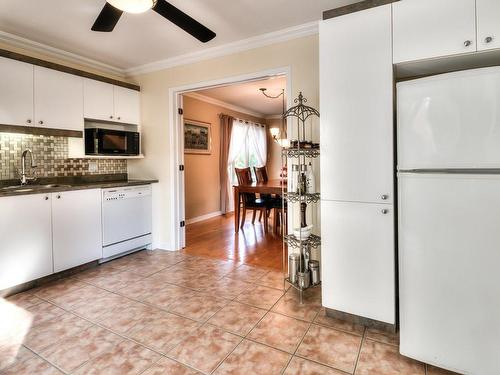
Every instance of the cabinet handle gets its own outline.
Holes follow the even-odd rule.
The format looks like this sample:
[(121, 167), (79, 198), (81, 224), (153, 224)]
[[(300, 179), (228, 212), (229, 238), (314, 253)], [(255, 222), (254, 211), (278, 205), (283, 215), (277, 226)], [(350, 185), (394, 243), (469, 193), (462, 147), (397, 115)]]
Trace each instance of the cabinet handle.
[(30, 120), (29, 118), (26, 122), (29, 124), (33, 123), (32, 122), (31, 118)]
[(121, 120), (121, 117), (117, 117), (118, 120)]
[(44, 123), (41, 119), (39, 122), (40, 125), (43, 125)]
[(470, 47), (472, 45), (472, 41), (471, 40), (467, 40), (464, 42), (464, 46), (466, 47)]
[(382, 208), (381, 213), (385, 215), (389, 213), (389, 210), (387, 209), (383, 209)]
[(57, 195), (56, 197), (57, 199), (61, 199), (61, 195)]
[(112, 115), (108, 118), (113, 119), (113, 116)]
[(381, 196), (381, 197), (382, 200), (386, 200), (390, 197), (388, 195), (384, 194), (382, 195)]
[(49, 200), (49, 198), (50, 197), (46, 196), (45, 195), (44, 200), (48, 201), (46, 200)]
[(485, 38), (485, 43), (489, 44), (490, 43), (493, 41), (493, 37), (489, 36)]

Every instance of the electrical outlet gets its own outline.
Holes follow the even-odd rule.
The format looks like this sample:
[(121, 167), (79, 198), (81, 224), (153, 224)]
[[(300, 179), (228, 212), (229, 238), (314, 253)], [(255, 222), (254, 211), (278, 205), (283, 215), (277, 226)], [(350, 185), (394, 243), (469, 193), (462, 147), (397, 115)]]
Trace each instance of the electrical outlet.
[(89, 161), (88, 170), (90, 173), (94, 173), (98, 172), (98, 168), (97, 161)]

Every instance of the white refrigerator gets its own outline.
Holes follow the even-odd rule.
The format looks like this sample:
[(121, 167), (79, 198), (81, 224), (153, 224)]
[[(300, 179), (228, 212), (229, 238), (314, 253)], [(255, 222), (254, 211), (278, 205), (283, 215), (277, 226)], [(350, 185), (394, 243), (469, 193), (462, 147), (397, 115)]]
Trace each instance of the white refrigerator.
[(401, 353), (406, 356), (465, 374), (500, 375), (500, 66), (445, 74), (397, 84), (398, 205), (399, 284)]

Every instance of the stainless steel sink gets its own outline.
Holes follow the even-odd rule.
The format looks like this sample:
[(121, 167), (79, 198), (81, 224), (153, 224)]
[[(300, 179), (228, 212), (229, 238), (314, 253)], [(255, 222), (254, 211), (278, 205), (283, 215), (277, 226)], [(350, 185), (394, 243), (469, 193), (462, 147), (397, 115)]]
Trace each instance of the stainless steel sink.
[(71, 187), (71, 185), (57, 184), (47, 184), (45, 185), (34, 185), (34, 187), (37, 187), (41, 189), (45, 189), (60, 188), (67, 188)]
[(24, 188), (24, 186), (20, 185), (16, 185), (18, 186), (10, 186), (2, 187), (0, 190), (14, 190)]
[(21, 192), (29, 192), (37, 190), (41, 190), (59, 188), (68, 188), (72, 186), (70, 185), (56, 184), (46, 184), (44, 185), (23, 185), (9, 186), (0, 188), (0, 190), (4, 191)]

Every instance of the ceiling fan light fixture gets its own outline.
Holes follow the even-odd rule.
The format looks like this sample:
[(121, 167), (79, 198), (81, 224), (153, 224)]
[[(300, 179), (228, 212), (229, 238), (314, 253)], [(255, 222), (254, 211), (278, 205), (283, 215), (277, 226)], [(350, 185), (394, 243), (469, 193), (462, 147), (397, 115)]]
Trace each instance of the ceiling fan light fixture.
[(116, 8), (128, 13), (134, 13), (136, 14), (145, 12), (149, 10), (155, 6), (157, 0), (107, 0), (107, 2)]

